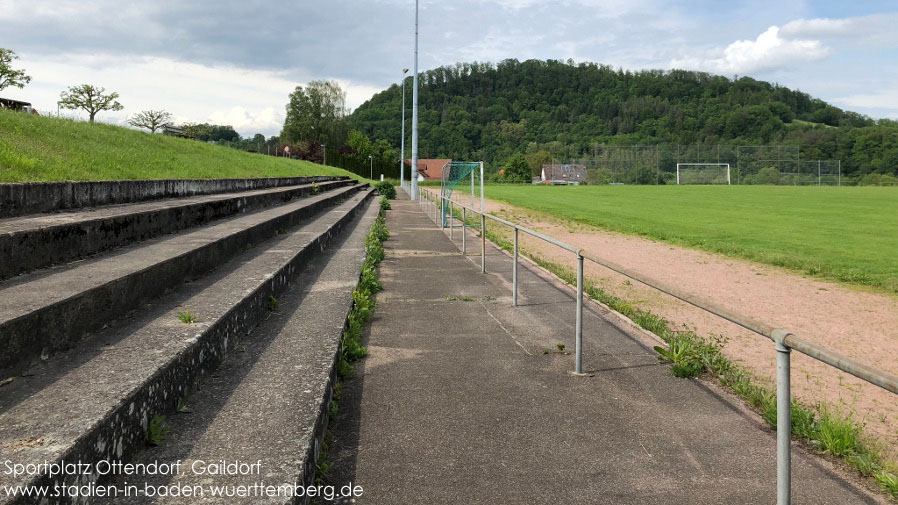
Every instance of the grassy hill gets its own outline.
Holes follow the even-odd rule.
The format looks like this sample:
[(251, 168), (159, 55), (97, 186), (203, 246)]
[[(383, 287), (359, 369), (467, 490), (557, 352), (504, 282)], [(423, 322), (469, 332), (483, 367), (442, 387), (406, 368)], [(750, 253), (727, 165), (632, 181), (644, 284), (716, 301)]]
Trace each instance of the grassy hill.
[(146, 133), (107, 124), (76, 122), (70, 120), (36, 116), (0, 109), (0, 182), (185, 178), (227, 178), (317, 175), (355, 175), (338, 168), (322, 166), (308, 162), (260, 155), (196, 141)]

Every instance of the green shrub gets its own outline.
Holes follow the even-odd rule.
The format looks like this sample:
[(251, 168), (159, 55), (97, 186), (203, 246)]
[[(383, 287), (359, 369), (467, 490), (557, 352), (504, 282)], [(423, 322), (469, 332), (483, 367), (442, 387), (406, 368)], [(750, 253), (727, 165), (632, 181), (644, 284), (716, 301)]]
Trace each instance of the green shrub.
[(776, 185), (780, 183), (781, 175), (779, 171), (774, 167), (763, 167), (756, 176), (754, 182), (756, 184)]
[(383, 181), (376, 184), (375, 188), (379, 194), (389, 199), (396, 199), (396, 191), (394, 185), (389, 181)]

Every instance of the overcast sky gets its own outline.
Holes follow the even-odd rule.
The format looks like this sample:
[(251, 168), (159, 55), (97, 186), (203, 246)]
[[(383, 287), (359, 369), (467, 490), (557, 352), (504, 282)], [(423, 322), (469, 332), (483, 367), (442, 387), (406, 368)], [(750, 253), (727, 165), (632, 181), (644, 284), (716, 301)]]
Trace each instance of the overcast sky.
[[(347, 92), (352, 109), (399, 79), (403, 67), (413, 67), (414, 0), (337, 0), (282, 2), (266, 0), (152, 0), (0, 0), (0, 46), (14, 50), (19, 56), (13, 67), (26, 69), (34, 80), (22, 90), (7, 87), (0, 95), (32, 102), (40, 111), (54, 111), (61, 91), (74, 84), (91, 83), (120, 93), (124, 111), (99, 115), (106, 122), (123, 122), (127, 116), (144, 109), (167, 109), (180, 121), (232, 124), (242, 135), (279, 133), (289, 92), (310, 80), (336, 79)], [(898, 8), (895, 1), (686, 0), (680, 1), (642, 0), (427, 0), (420, 3), (419, 71), (462, 61), (499, 61), (506, 58), (593, 61), (627, 69), (686, 68), (728, 75), (746, 75), (803, 90), (838, 106), (880, 118), (898, 118)]]

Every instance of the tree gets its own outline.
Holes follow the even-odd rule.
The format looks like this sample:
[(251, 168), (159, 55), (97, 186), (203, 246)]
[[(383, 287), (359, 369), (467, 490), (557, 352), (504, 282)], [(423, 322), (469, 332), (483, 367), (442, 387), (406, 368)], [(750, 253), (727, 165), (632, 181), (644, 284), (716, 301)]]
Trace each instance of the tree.
[(358, 154), (359, 158), (367, 159), (368, 156), (374, 154), (373, 146), (369, 138), (361, 132), (357, 130), (352, 130), (349, 134), (346, 144), (354, 150)]
[(196, 140), (211, 142), (219, 142), (223, 141), (232, 142), (239, 142), (241, 139), (239, 133), (235, 131), (233, 127), (229, 125), (216, 125), (205, 123), (195, 124), (197, 123), (186, 123), (180, 126), (187, 136)]
[(312, 81), (304, 88), (298, 85), (290, 96), (290, 100), (286, 107), (287, 113), (284, 125), (280, 135), (281, 140), (285, 142), (296, 142), (304, 140), (313, 140), (334, 146), (342, 144), (346, 138), (346, 127), (344, 121), (346, 113), (345, 104), (346, 94), (335, 81)]
[(13, 60), (18, 58), (12, 50), (0, 48), (0, 90), (10, 86), (14, 86), (20, 88), (31, 81), (31, 77), (25, 74), (24, 70), (21, 69), (17, 70), (10, 67)]
[(149, 129), (153, 134), (158, 129), (162, 128), (170, 124), (172, 116), (169, 112), (162, 110), (146, 110), (138, 113), (127, 120), (133, 127)]
[(118, 111), (124, 108), (117, 100), (119, 94), (115, 92), (108, 94), (104, 94), (105, 88), (95, 86), (88, 84), (82, 84), (82, 85), (70, 87), (67, 91), (63, 91), (60, 96), (61, 98), (59, 105), (63, 108), (72, 110), (79, 109), (85, 110), (89, 115), (89, 121), (94, 122), (95, 117), (98, 112), (107, 110)]
[(507, 160), (503, 167), (504, 175), (504, 180), (511, 182), (531, 182), (531, 169), (525, 157), (521, 154), (517, 153)]

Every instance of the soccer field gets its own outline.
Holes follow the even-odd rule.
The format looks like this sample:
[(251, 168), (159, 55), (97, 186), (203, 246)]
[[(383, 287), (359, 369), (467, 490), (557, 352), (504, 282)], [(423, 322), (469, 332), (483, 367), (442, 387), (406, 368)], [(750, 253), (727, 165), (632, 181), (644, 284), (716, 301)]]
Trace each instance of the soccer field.
[(485, 189), (488, 198), (545, 213), (560, 218), (609, 230), (627, 233), (784, 267), (824, 278), (878, 287), (890, 292), (898, 292), (898, 188), (862, 187), (702, 186), (540, 186), (490, 185)]

